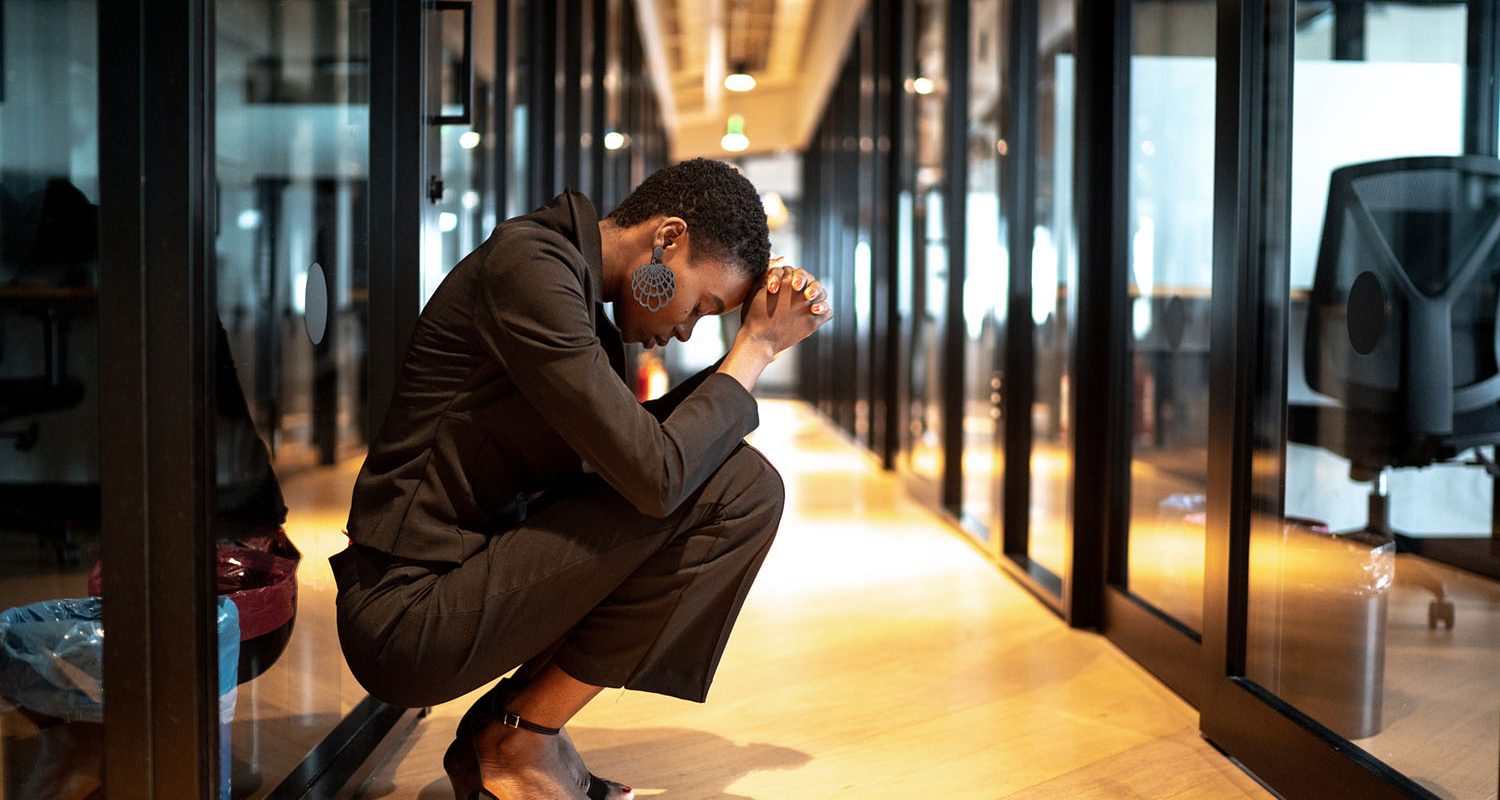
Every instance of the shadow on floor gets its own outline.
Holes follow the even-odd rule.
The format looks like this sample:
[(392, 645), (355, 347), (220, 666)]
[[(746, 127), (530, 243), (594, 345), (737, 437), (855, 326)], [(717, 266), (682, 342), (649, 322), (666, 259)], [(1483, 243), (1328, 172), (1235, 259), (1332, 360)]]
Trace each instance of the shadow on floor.
[[(728, 793), (727, 788), (746, 775), (763, 770), (795, 769), (812, 760), (808, 753), (764, 743), (738, 744), (715, 734), (679, 728), (624, 729), (570, 728), (570, 732), (593, 773), (631, 784), (640, 800), (766, 800)], [(418, 800), (449, 800), (453, 793), (445, 778), (428, 783), (418, 794)], [(390, 796), (396, 789), (388, 784), (374, 787), (363, 796), (374, 798)]]

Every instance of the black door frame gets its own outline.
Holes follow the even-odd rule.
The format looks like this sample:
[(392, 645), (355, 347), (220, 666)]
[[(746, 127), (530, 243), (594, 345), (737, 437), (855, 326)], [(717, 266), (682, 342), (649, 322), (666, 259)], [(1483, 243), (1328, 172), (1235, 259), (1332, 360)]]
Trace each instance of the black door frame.
[(100, 295), (100, 418), (117, 422), (99, 426), (103, 579), (108, 588), (103, 666), (110, 686), (105, 710), (105, 779), (111, 798), (206, 797), (217, 795), (217, 643), (211, 543), (199, 533), (209, 529), (214, 502), (213, 411), (214, 274), (210, 210), (213, 196), (213, 7), (203, 0), (99, 2)]

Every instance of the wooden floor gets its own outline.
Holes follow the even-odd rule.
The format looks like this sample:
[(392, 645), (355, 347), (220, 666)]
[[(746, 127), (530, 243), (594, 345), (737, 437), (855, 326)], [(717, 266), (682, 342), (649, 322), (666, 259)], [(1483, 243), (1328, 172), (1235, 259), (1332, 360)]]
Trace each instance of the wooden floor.
[[(1213, 799), (1271, 796), (1197, 735), (1195, 711), (1100, 637), (1069, 629), (936, 518), (913, 503), (895, 480), (798, 404), (762, 401), (762, 425), (753, 440), (781, 470), (788, 486), (788, 507), (781, 532), (739, 620), (707, 704), (700, 705), (645, 694), (606, 692), (569, 725), (593, 771), (632, 784), (642, 798), (796, 800), (827, 798), (1088, 798)], [(468, 699), (438, 707), (354, 795), (363, 798), (451, 798), (439, 761)]]

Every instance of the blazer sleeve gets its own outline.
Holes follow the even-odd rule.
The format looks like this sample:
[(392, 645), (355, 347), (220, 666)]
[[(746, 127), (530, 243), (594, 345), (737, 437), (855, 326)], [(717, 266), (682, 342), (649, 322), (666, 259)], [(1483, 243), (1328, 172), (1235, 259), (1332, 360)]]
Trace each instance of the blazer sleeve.
[(513, 237), (519, 241), (497, 243), (482, 265), (476, 324), (483, 346), (503, 363), (523, 396), (591, 467), (641, 512), (658, 518), (670, 514), (708, 479), (759, 421), (756, 400), (738, 381), (724, 374), (709, 374), (660, 421), (637, 401), (612, 368), (594, 330), (592, 305), (583, 289), (584, 262), (574, 247), (564, 237), (544, 230)]
[(683, 400), (690, 396), (707, 378), (716, 373), (724, 359), (721, 358), (713, 364), (680, 382), (660, 397), (642, 402), (642, 406), (659, 421), (665, 421)]

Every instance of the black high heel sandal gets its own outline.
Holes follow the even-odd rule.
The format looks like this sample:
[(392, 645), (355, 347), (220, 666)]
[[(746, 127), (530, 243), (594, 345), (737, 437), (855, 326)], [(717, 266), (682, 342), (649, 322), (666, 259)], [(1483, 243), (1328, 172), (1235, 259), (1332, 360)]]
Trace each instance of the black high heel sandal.
[[(491, 721), (497, 721), (506, 726), (548, 736), (561, 734), (561, 728), (552, 728), (534, 723), (504, 709), (505, 704), (525, 686), (524, 682), (511, 678), (502, 680), (468, 710), (460, 721), (453, 741), (444, 756), (444, 767), (455, 793), (456, 800), (499, 800), (494, 794), (483, 788), (478, 762), (478, 755), (474, 748), (474, 735), (479, 728)], [(606, 800), (610, 786), (609, 782), (590, 773), (586, 794), (588, 800)]]

